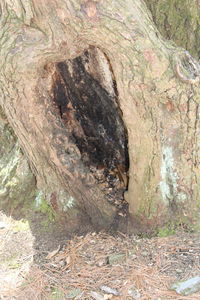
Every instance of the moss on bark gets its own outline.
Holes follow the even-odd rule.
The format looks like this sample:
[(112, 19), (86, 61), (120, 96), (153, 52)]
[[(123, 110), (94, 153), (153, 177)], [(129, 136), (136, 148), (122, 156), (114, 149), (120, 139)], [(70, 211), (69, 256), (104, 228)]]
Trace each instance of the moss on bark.
[(200, 2), (195, 0), (185, 0), (187, 1), (179, 0), (145, 0), (146, 3), (152, 14), (155, 23), (160, 32), (164, 37), (173, 41), (179, 46), (184, 48), (190, 52), (195, 58), (200, 58)]
[(35, 195), (36, 189), (35, 178), (30, 169), (27, 160), (21, 151), (16, 137), (13, 132), (2, 112), (0, 112), (0, 150), (1, 154), (0, 159), (0, 208), (5, 210), (8, 214), (14, 214), (16, 210), (19, 210), (19, 213), (21, 213), (32, 206)]

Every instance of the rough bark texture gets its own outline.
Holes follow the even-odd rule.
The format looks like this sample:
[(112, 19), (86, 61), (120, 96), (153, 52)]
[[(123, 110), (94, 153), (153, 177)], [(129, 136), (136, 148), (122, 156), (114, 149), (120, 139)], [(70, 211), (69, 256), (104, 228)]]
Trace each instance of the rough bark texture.
[(177, 45), (184, 48), (190, 52), (195, 58), (200, 59), (200, 0), (191, 0), (187, 1), (177, 0), (155, 0), (149, 1), (147, 0), (145, 1), (151, 12), (153, 16), (154, 21), (161, 34), (167, 39), (174, 41)]
[(9, 214), (13, 214), (17, 210), (21, 209), (23, 206), (24, 209), (28, 206), (25, 204), (33, 202), (35, 197), (36, 191), (35, 179), (28, 165), (27, 160), (22, 153), (18, 144), (17, 139), (9, 125), (4, 115), (0, 109), (0, 207)]
[[(199, 182), (200, 178), (199, 161), (199, 89), (200, 68), (198, 63), (183, 49), (178, 48), (162, 38), (154, 25), (149, 12), (142, 0), (91, 1), (71, 0), (66, 1), (32, 0), (22, 6), (21, 1), (10, 2), (3, 0), (1, 6), (1, 24), (0, 51), (3, 58), (0, 63), (0, 86), (1, 90), (0, 103), (15, 133), (36, 177), (38, 187), (43, 190), (54, 209), (62, 213), (73, 214), (73, 210), (88, 214), (88, 218), (100, 228), (110, 226), (115, 220), (119, 207), (109, 203), (109, 189), (115, 192), (114, 197), (121, 198), (127, 184), (127, 168), (129, 163), (128, 181), (128, 189), (125, 194), (131, 216), (146, 225), (156, 225), (171, 218), (172, 214), (189, 215), (188, 206), (195, 211), (199, 203)], [(84, 125), (84, 113), (89, 119), (91, 128), (99, 117), (97, 112), (102, 105), (106, 108), (102, 110), (105, 123), (98, 123), (99, 131), (94, 133), (89, 132), (88, 125)], [(92, 148), (99, 148), (91, 141), (94, 137), (103, 143), (102, 150), (110, 149), (110, 156), (103, 153), (101, 162), (95, 158)], [(128, 139), (129, 162), (126, 158), (126, 144)], [(89, 112), (87, 108), (94, 105), (100, 107)], [(94, 92), (85, 93), (90, 88), (89, 81)], [(114, 119), (108, 117), (113, 111)], [(108, 131), (112, 125), (112, 133)], [(97, 102), (93, 99), (98, 96)], [(95, 120), (91, 118), (96, 114)], [(112, 107), (111, 111), (106, 109)]]

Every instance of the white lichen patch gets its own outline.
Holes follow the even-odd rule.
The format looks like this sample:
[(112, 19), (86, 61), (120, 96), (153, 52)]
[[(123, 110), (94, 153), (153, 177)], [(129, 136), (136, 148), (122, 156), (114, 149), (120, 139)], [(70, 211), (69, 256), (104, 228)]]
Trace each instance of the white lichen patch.
[(165, 201), (169, 201), (174, 199), (174, 198), (177, 194), (177, 189), (178, 185), (177, 182), (178, 178), (178, 174), (174, 171), (174, 161), (172, 147), (168, 146), (167, 146), (165, 147), (164, 147), (162, 152), (163, 156), (162, 159), (161, 172), (161, 176), (162, 180), (160, 183), (160, 188), (163, 200)]
[(184, 202), (187, 198), (187, 194), (183, 191), (180, 191), (180, 189), (178, 189), (178, 181), (179, 177), (176, 171), (175, 170), (175, 166), (172, 147), (168, 146), (164, 146), (162, 151), (162, 155), (163, 155), (162, 159), (161, 170), (161, 177), (162, 179), (160, 183), (160, 188), (163, 200), (169, 204), (170, 201)]
[(64, 212), (68, 211), (68, 210), (73, 208), (75, 205), (75, 199), (71, 196), (65, 191), (64, 190), (60, 190), (59, 194), (58, 198), (59, 196), (59, 202), (61, 203), (62, 209)]
[(42, 202), (42, 201), (44, 198), (43, 192), (41, 191), (39, 191), (36, 196), (35, 199), (35, 207), (38, 208), (41, 206)]
[(73, 197), (71, 196), (70, 196), (66, 204), (66, 205), (68, 208), (72, 208), (74, 206), (75, 202)]
[(16, 147), (12, 148), (14, 149), (8, 154), (8, 157), (2, 157), (0, 160), (0, 198), (1, 196), (3, 197), (10, 194), (12, 191), (13, 190), (14, 192), (18, 183), (19, 183), (17, 178), (15, 176), (15, 171), (20, 160), (20, 150), (17, 145)]
[(20, 150), (17, 145), (10, 154), (10, 159), (6, 161), (2, 160), (0, 163), (1, 168), (0, 173), (0, 178), (2, 182), (2, 186), (3, 185), (9, 180), (10, 176), (10, 175), (17, 166), (18, 162), (19, 164), (20, 154)]
[(74, 207), (75, 205), (75, 201), (73, 197), (71, 196), (67, 198), (61, 200), (62, 204), (63, 211), (65, 212)]

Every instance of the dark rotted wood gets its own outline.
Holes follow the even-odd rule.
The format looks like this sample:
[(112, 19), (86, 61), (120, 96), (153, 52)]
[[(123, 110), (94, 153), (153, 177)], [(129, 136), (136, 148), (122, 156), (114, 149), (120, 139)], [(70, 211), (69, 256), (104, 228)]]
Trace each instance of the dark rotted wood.
[(127, 139), (126, 130), (123, 123), (120, 110), (117, 104), (117, 97), (116, 88), (114, 88), (115, 92), (114, 96), (109, 94), (101, 85), (86, 69), (86, 64), (90, 64), (90, 55), (87, 50), (83, 55), (73, 60), (60, 62), (57, 64), (53, 90), (54, 100), (57, 106), (60, 116), (64, 123), (71, 141), (78, 147), (81, 154), (81, 159), (84, 164), (96, 178), (97, 184), (101, 185), (107, 195), (109, 200), (118, 203), (123, 200), (123, 194), (127, 186), (127, 178), (126, 173), (128, 170), (129, 161), (128, 160)]

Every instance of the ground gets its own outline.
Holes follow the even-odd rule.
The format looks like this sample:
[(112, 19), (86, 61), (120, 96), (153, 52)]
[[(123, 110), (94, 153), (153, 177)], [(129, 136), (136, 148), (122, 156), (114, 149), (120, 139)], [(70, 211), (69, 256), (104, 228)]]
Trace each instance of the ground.
[[(189, 233), (181, 230), (170, 236), (145, 238), (136, 236), (127, 236), (121, 233), (114, 236), (103, 233), (90, 232), (83, 236), (75, 236), (71, 239), (56, 240), (53, 246), (52, 240), (41, 242), (40, 246), (35, 244), (34, 237), (26, 220), (15, 220), (1, 213), (0, 218), (0, 299), (38, 300), (47, 299), (99, 299), (114, 299), (167, 300), (200, 299), (200, 293), (195, 293), (189, 296), (181, 296), (170, 289), (172, 283), (200, 275), (200, 233)], [(162, 231), (159, 235), (165, 235), (170, 233)]]

